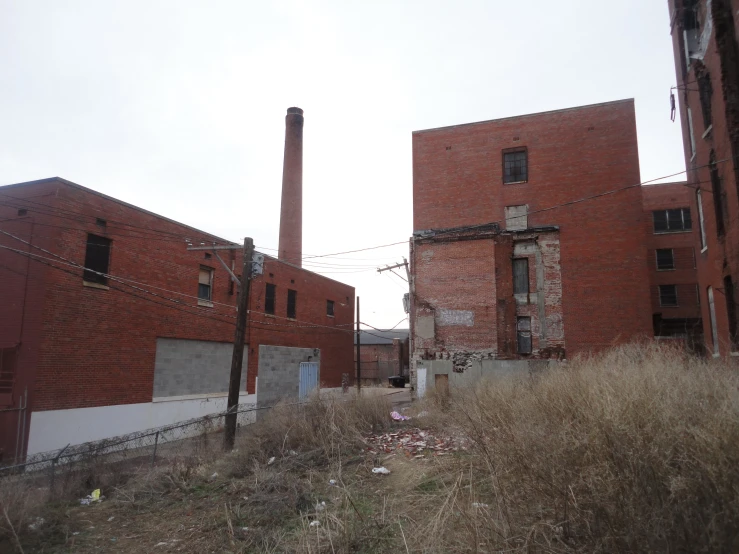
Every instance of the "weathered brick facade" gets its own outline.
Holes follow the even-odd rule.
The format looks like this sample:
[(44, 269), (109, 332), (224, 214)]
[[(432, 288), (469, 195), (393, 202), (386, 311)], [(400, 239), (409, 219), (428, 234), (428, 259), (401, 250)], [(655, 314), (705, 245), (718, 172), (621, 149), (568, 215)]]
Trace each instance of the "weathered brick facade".
[[(227, 243), (219, 238), (60, 179), (49, 179), (30, 183), (0, 187), (0, 229), (47, 250), (48, 254), (0, 233), (0, 245), (44, 257), (38, 261), (5, 249), (0, 249), (0, 349), (17, 352), (11, 386), (1, 390), (2, 408), (15, 407), (27, 389), (29, 412), (152, 402), (157, 337), (232, 343), (234, 339), (237, 291), (215, 255), (187, 250), (186, 238), (197, 244)], [(258, 345), (321, 348), (321, 378), (326, 386), (340, 386), (342, 373), (351, 372), (354, 289), (347, 285), (266, 256), (263, 273), (251, 282), (247, 391), (254, 394), (258, 363)], [(84, 285), (81, 270), (66, 263), (84, 265), (88, 233), (111, 239), (109, 273), (126, 281), (108, 280), (107, 287)], [(0, 449), (14, 453), (18, 411), (0, 414)], [(198, 302), (198, 277), (201, 266), (213, 269), (212, 303)], [(266, 283), (276, 284), (275, 315), (265, 315), (264, 302)], [(221, 251), (221, 256), (241, 274), (242, 250)], [(287, 289), (297, 290), (296, 318), (286, 318)], [(334, 317), (327, 315), (327, 300), (334, 300)]]
[[(512, 359), (561, 358), (652, 335), (650, 287), (647, 267), (634, 106), (631, 100), (415, 132), (413, 136), (414, 204), (414, 236), (411, 242), (413, 355), (415, 359), (454, 359), (455, 372), (464, 370), (470, 352), (474, 357)], [(504, 183), (504, 155), (513, 152), (526, 152), (526, 177), (509, 184)], [(521, 258), (528, 259), (528, 293), (514, 294), (512, 263)], [(520, 354), (520, 337), (530, 325), (531, 353)], [(529, 213), (521, 226), (510, 218), (514, 214)]]
[(737, 282), (739, 278), (739, 28), (736, 15), (739, 11), (739, 0), (668, 0), (673, 47), (677, 78), (677, 90), (689, 187), (691, 188), (690, 203), (696, 222), (693, 245), (696, 251), (701, 310), (706, 349), (715, 356), (728, 356), (739, 351), (737, 336)]

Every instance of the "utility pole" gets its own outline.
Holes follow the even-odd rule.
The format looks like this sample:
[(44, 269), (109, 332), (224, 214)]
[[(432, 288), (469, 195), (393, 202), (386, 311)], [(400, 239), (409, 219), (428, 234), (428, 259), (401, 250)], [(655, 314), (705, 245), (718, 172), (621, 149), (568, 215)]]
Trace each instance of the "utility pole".
[[(388, 270), (408, 283), (409, 287), (409, 291), (406, 295), (408, 300), (406, 304), (404, 297), (404, 305), (406, 305), (406, 313), (410, 314), (410, 306), (412, 301), (411, 296), (412, 293), (411, 276), (407, 259), (403, 256), (403, 262), (392, 265), (393, 266), (387, 265), (383, 268), (378, 268), (376, 272), (381, 273)], [(412, 333), (409, 333), (409, 344), (408, 348), (409, 352), (409, 365), (413, 350), (413, 342)], [(404, 266), (407, 278), (404, 278), (393, 270)], [(403, 373), (403, 368), (401, 364), (401, 376)]]
[(187, 247), (187, 251), (206, 250), (211, 250), (216, 257), (221, 263), (233, 280), (239, 287), (237, 306), (236, 326), (229, 383), (229, 388), (225, 421), (224, 447), (226, 451), (233, 450), (237, 421), (237, 409), (239, 401), (241, 376), (244, 353), (245, 334), (248, 328), (248, 305), (254, 253), (253, 238), (248, 237), (244, 239), (243, 252), (243, 267), (240, 281), (218, 254), (218, 250), (234, 250), (240, 247), (236, 245)]
[(357, 295), (356, 302), (356, 354), (357, 386), (357, 390), (358, 394), (361, 393), (361, 353), (360, 320), (360, 299)]

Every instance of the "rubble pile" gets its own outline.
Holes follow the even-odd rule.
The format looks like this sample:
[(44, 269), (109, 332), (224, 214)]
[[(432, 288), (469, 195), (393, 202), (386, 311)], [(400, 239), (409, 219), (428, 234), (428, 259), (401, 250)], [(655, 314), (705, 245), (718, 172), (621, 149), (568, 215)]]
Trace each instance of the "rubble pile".
[(365, 439), (367, 444), (367, 452), (373, 454), (390, 453), (400, 453), (410, 457), (422, 458), (428, 453), (434, 455), (444, 455), (461, 450), (467, 449), (461, 440), (450, 437), (442, 437), (434, 436), (428, 431), (417, 428), (405, 428), (396, 431), (370, 435)]

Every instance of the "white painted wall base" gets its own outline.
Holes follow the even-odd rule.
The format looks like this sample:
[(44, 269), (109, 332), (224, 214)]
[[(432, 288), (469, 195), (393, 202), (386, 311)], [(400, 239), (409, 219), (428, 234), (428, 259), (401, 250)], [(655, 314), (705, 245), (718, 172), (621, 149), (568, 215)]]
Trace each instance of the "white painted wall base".
[[(158, 398), (156, 402), (60, 410), (32, 412), (27, 455), (64, 448), (68, 444), (75, 445), (117, 436), (180, 422), (206, 415), (226, 411), (227, 397), (220, 395), (215, 395), (204, 398), (163, 400)], [(256, 405), (256, 394), (248, 394), (242, 393), (239, 399), (240, 404), (252, 403)]]

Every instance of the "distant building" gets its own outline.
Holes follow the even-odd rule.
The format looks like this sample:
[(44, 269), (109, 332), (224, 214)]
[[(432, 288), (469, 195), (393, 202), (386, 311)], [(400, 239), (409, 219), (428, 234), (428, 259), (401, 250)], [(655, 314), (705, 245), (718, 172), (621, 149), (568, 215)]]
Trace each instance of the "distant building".
[[(388, 377), (395, 376), (407, 376), (409, 365), (409, 329), (396, 329), (391, 331), (385, 331), (369, 330), (360, 332), (361, 372), (362, 383), (388, 384)], [(356, 348), (355, 350), (354, 360), (356, 368)], [(356, 335), (354, 341), (356, 346)]]
[(614, 102), (413, 132), (414, 231), (411, 243), (411, 324), (412, 342), (411, 379), (419, 390), (433, 385), (435, 380), (461, 384), (485, 374), (535, 369), (549, 360), (600, 350), (616, 344), (653, 336), (652, 303), (639, 166), (634, 105), (632, 99)]
[(677, 82), (677, 90), (689, 187), (691, 188), (690, 206), (695, 217), (695, 242), (700, 300), (705, 340), (709, 353), (716, 357), (739, 355), (739, 341), (737, 319), (739, 296), (737, 288), (739, 277), (739, 37), (739, 0), (668, 0)]
[(691, 350), (702, 353), (705, 349), (700, 304), (700, 292), (697, 279), (694, 224), (690, 203), (693, 192), (685, 182), (648, 185), (642, 187), (643, 201), (646, 222), (647, 254), (650, 280), (654, 334), (658, 339), (684, 341)]

